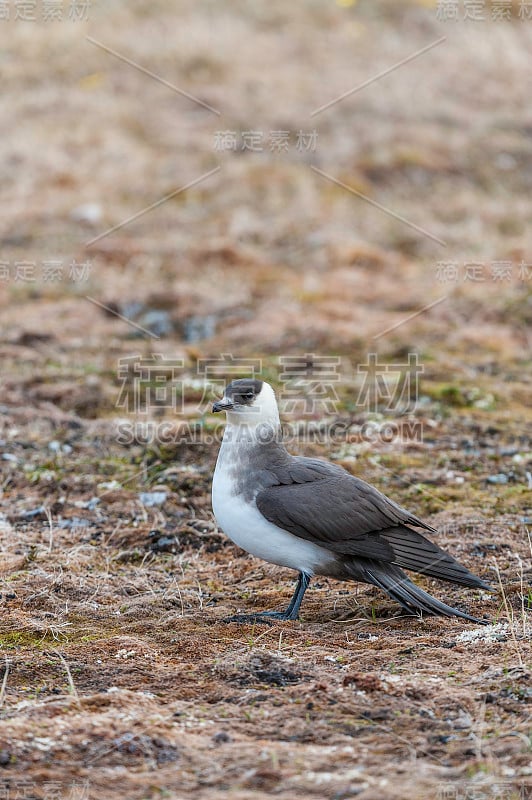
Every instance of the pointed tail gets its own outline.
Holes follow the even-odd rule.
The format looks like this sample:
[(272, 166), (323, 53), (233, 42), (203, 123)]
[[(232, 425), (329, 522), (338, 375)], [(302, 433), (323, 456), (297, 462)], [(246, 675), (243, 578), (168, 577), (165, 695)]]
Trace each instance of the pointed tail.
[(494, 591), (491, 587), (472, 573), (448, 553), (427, 539), (418, 532), (404, 525), (398, 525), (378, 533), (393, 549), (394, 557), (391, 561), (401, 567), (444, 580), (475, 588), (481, 588), (488, 591)]
[(418, 616), (425, 614), (451, 617), (456, 616), (478, 624), (490, 624), (487, 620), (475, 618), (436, 599), (412, 582), (400, 568), (392, 564), (366, 559), (358, 559), (351, 561), (346, 560), (344, 564), (349, 574), (356, 580), (360, 580), (376, 586), (385, 592), (403, 607), (409, 613)]

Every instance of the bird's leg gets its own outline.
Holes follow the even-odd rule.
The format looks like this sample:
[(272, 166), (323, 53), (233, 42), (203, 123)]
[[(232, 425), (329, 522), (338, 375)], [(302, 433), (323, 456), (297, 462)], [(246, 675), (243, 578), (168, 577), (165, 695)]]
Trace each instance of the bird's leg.
[(296, 620), (299, 615), (299, 610), (305, 593), (310, 583), (311, 576), (304, 572), (300, 572), (294, 593), (288, 607), (284, 612), (272, 611), (258, 612), (254, 614), (244, 615), (236, 615), (225, 619), (224, 621), (229, 622), (233, 621), (238, 622), (267, 622), (271, 619), (284, 620)]
[(305, 593), (310, 583), (311, 576), (304, 572), (299, 572), (298, 579), (294, 593), (288, 607), (284, 613), (287, 619), (297, 619), (299, 614), (299, 610)]

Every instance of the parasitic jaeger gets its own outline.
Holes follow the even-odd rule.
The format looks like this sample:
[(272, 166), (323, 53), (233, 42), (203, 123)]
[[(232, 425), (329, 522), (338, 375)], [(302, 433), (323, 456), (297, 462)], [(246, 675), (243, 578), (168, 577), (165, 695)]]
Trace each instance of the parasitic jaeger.
[(252, 378), (232, 381), (226, 388), (224, 397), (213, 405), (213, 412), (227, 411), (227, 422), (213, 478), (212, 505), (217, 523), (231, 540), (246, 551), (269, 562), (296, 570), (299, 574), (295, 592), (285, 612), (269, 611), (231, 617), (233, 621), (293, 620), (298, 618), (301, 602), (312, 577), (318, 575), (369, 583), (383, 590), (410, 614), (420, 616), (424, 614), (459, 617), (473, 622), (486, 624), (486, 620), (477, 619), (434, 598), (409, 579), (402, 568), (464, 586), (492, 591), (490, 587), (414, 528), (435, 532), (433, 528), (388, 498), (376, 489), (339, 466), (321, 459), (291, 456), (282, 442), (278, 408), (274, 391), (268, 383)]

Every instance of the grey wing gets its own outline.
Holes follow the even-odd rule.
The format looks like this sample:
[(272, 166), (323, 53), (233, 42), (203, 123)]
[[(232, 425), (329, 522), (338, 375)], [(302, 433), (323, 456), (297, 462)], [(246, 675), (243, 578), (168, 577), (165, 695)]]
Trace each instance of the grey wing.
[[(372, 486), (353, 476), (340, 467), (316, 459), (294, 458), (292, 463), (277, 474), (280, 483), (261, 490), (256, 498), (257, 507), (266, 519), (297, 536), (324, 545), (337, 552), (348, 554), (361, 554), (362, 539), (383, 530), (400, 525), (412, 525), (430, 530), (435, 530), (390, 500)], [(390, 548), (384, 541), (380, 547), (376, 541), (371, 554), (377, 558), (377, 550), (390, 554)]]
[(346, 556), (370, 558), (398, 565), (428, 575), (464, 585), (489, 588), (485, 583), (471, 573), (450, 555), (409, 526), (420, 527), (434, 532), (434, 529), (389, 499), (373, 487), (336, 466), (314, 459), (294, 458), (291, 464), (276, 472), (276, 482), (258, 493), (256, 500), (257, 507), (266, 519), (297, 536), (322, 545), (333, 551)]

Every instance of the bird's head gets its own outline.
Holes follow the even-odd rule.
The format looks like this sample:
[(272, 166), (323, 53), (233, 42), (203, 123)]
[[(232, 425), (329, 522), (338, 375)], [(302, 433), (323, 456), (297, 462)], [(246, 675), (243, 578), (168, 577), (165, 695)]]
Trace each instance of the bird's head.
[(271, 424), (276, 427), (280, 424), (276, 399), (272, 387), (266, 382), (254, 378), (236, 379), (228, 384), (221, 400), (214, 402), (212, 412), (226, 411), (229, 424), (238, 425), (242, 424), (253, 427), (263, 424)]

